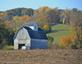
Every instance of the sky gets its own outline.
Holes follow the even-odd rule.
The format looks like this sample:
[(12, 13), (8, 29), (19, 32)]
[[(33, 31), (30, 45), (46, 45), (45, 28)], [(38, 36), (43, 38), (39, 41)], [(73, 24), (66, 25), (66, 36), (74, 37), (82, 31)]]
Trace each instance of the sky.
[(57, 8), (56, 7), (60, 9), (69, 9), (76, 8), (80, 10), (82, 10), (82, 0), (0, 0), (0, 11), (4, 11), (15, 8), (22, 8), (22, 7), (26, 8), (30, 8), (37, 9), (41, 7), (46, 6), (53, 8)]

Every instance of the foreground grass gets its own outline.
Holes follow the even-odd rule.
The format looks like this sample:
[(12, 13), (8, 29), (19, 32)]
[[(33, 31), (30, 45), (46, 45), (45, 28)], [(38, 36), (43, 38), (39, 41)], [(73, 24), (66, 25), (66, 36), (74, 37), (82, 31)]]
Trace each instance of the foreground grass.
[(5, 45), (3, 48), (3, 50), (13, 50), (14, 48), (14, 46), (12, 45)]
[(54, 38), (54, 42), (58, 44), (60, 42), (60, 38), (63, 36), (64, 36), (68, 35), (72, 33), (71, 27), (69, 25), (63, 24), (57, 24), (59, 25), (52, 26), (52, 32), (47, 35), (50, 36)]

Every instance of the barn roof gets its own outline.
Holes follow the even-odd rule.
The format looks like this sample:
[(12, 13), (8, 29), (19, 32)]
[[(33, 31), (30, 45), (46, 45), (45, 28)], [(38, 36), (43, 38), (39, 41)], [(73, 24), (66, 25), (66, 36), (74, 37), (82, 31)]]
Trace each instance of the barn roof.
[(31, 38), (34, 39), (47, 39), (46, 33), (40, 28), (38, 28), (38, 31), (35, 31), (28, 27), (24, 27), (28, 32)]
[(24, 26), (20, 28), (16, 33), (14, 37), (14, 39), (15, 39), (19, 31), (24, 28), (27, 30), (31, 39), (43, 39), (47, 40), (48, 39), (45, 32), (40, 28), (38, 28), (38, 31), (35, 31), (28, 27)]

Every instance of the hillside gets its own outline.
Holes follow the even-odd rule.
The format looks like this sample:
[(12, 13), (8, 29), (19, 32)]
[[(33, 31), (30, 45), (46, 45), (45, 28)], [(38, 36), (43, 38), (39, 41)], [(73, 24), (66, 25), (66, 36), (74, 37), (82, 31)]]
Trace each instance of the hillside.
[(11, 9), (4, 12), (7, 13), (9, 15), (17, 16), (28, 15), (30, 16), (33, 15), (33, 9), (29, 8), (14, 8), (16, 9)]
[(32, 16), (34, 14), (34, 10), (30, 8), (17, 8), (8, 10), (4, 11), (1, 11), (0, 13), (6, 14), (4, 18), (6, 20), (12, 20), (13, 16), (25, 16), (23, 15)]

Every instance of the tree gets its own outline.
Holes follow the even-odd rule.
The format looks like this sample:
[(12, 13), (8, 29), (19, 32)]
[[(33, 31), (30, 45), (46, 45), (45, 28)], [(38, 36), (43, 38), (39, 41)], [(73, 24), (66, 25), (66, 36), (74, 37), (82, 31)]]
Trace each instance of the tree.
[(61, 18), (61, 22), (64, 24), (69, 24), (70, 23), (69, 19), (70, 21), (70, 10), (67, 9), (63, 11), (60, 16)]
[[(41, 8), (35, 11), (35, 13), (36, 15), (41, 15), (43, 17), (43, 19), (46, 19), (46, 22), (49, 23), (49, 25), (52, 25), (55, 24), (59, 22), (59, 10), (56, 8), (55, 9), (52, 9), (48, 7), (41, 7)], [(38, 16), (39, 17), (39, 16)], [(45, 20), (44, 21), (45, 21)]]
[(82, 12), (77, 10), (76, 12), (76, 10), (72, 10), (71, 12), (70, 19), (70, 23), (73, 28), (75, 32), (75, 34), (77, 38), (75, 42), (76, 46), (77, 44), (79, 49), (80, 48), (82, 44)]
[(60, 14), (58, 9), (56, 8), (54, 9), (52, 9), (48, 11), (48, 16), (49, 24), (53, 25), (59, 23), (60, 18), (59, 15)]
[(13, 20), (14, 31), (16, 31), (21, 27), (25, 25), (31, 18), (31, 16), (15, 16), (14, 15)]
[(49, 30), (47, 31), (51, 31), (51, 27), (52, 25), (57, 23), (59, 20), (59, 13), (57, 8), (53, 9), (52, 9), (48, 7), (43, 7), (39, 8), (38, 10), (36, 10), (34, 14), (35, 14), (35, 16), (33, 20), (34, 20), (40, 24), (40, 26), (49, 25)]
[(59, 42), (60, 46), (60, 47), (65, 48), (69, 48), (71, 44), (73, 44), (75, 42), (76, 38), (75, 34), (69, 34), (71, 35), (63, 36), (60, 38), (60, 44)]
[(9, 38), (10, 31), (9, 33), (8, 29), (5, 29), (4, 24), (0, 24), (0, 49), (1, 49), (6, 45), (9, 43), (10, 43)]

